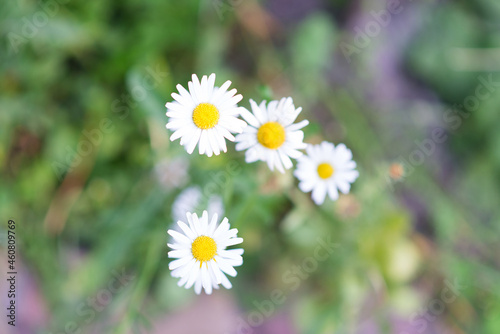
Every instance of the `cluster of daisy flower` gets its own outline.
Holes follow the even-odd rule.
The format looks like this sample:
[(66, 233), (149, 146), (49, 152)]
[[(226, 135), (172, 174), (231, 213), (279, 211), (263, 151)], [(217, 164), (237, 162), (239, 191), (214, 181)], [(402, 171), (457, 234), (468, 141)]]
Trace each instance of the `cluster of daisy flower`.
[[(180, 144), (192, 155), (197, 145), (199, 154), (204, 154), (210, 157), (227, 151), (226, 139), (236, 143), (236, 151), (245, 151), (245, 161), (249, 163), (260, 161), (266, 162), (271, 170), (277, 170), (282, 173), (293, 167), (292, 159), (298, 160), (294, 175), (299, 181), (299, 189), (304, 192), (312, 192), (312, 199), (318, 205), (322, 205), (327, 195), (334, 201), (339, 197), (338, 191), (347, 194), (351, 185), (359, 175), (351, 151), (343, 144), (335, 145), (325, 141), (318, 145), (304, 144), (304, 134), (302, 129), (310, 123), (306, 120), (296, 121), (303, 108), (296, 108), (291, 97), (283, 98), (278, 101), (263, 101), (259, 104), (250, 99), (251, 111), (237, 105), (243, 98), (234, 88), (229, 90), (232, 81), (227, 81), (220, 87), (215, 86), (215, 73), (200, 79), (193, 73), (192, 80), (188, 84), (188, 90), (181, 85), (177, 85), (178, 93), (172, 93), (174, 101), (166, 104), (169, 119), (166, 126), (172, 133), (170, 141), (180, 140)], [(177, 223), (180, 230), (168, 230), (174, 241), (168, 246), (173, 249), (169, 254), (170, 258), (178, 258), (170, 263), (172, 276), (180, 278), (179, 285), (188, 288), (194, 285), (195, 293), (200, 293), (202, 286), (206, 293), (210, 293), (221, 284), (227, 288), (232, 286), (225, 275), (236, 276), (234, 267), (242, 264), (242, 249), (225, 250), (227, 247), (241, 243), (242, 239), (236, 237), (238, 229), (231, 229), (226, 217), (218, 225), (218, 213), (210, 217), (205, 210), (200, 218), (191, 212), (186, 213), (188, 225), (180, 219)]]

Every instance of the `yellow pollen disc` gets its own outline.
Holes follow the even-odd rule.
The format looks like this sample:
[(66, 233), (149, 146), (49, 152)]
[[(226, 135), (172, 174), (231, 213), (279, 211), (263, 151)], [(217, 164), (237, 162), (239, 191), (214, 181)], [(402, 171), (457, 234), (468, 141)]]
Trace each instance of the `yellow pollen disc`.
[(334, 168), (328, 163), (322, 163), (318, 165), (317, 170), (318, 175), (323, 179), (327, 179), (330, 177), (331, 177), (334, 172)]
[(208, 129), (212, 128), (217, 125), (220, 117), (218, 109), (212, 104), (208, 103), (201, 103), (194, 109), (192, 117), (194, 123), (198, 128), (203, 129)]
[(276, 149), (280, 147), (284, 143), (285, 139), (285, 131), (284, 127), (280, 124), (276, 122), (267, 122), (260, 127), (257, 133), (257, 138), (259, 143), (265, 147), (271, 149)]
[(194, 258), (202, 263), (209, 261), (214, 258), (216, 254), (217, 248), (216, 244), (213, 238), (206, 236), (199, 236), (193, 241), (192, 246), (192, 253)]

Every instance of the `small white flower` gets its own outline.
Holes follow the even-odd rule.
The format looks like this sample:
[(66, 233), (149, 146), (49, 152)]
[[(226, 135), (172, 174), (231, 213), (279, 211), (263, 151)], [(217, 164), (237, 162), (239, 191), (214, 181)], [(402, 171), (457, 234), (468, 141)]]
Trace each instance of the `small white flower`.
[(186, 212), (194, 212), (199, 204), (201, 200), (202, 194), (200, 188), (196, 186), (192, 186), (183, 190), (175, 199), (172, 204), (172, 216), (174, 223), (185, 218)]
[(199, 219), (196, 214), (186, 213), (189, 226), (182, 221), (177, 222), (182, 232), (167, 230), (174, 239), (173, 243), (167, 245), (173, 250), (168, 253), (169, 258), (176, 258), (169, 265), (173, 277), (180, 278), (178, 285), (188, 289), (194, 286), (195, 293), (200, 294), (202, 287), (207, 294), (211, 294), (213, 288), (218, 289), (220, 283), (229, 290), (232, 286), (226, 275), (234, 277), (238, 274), (234, 268), (243, 264), (243, 249), (236, 249), (226, 250), (227, 247), (242, 243), (244, 239), (236, 237), (238, 229), (231, 229), (226, 217), (218, 225), (218, 215), (214, 214), (209, 223), (209, 217), (206, 210)]
[(214, 214), (218, 214), (219, 216), (223, 216), (225, 212), (225, 210), (223, 200), (219, 195), (213, 195), (209, 197), (207, 205), (207, 210), (210, 217)]
[[(199, 186), (192, 186), (183, 190), (175, 199), (172, 204), (172, 217), (174, 222), (184, 219), (186, 212), (190, 212), (201, 211), (202, 208), (206, 207), (209, 215), (218, 214), (219, 216), (223, 216), (225, 211), (223, 201), (220, 196), (215, 194), (209, 195), (208, 199), (203, 193)], [(175, 225), (174, 229), (178, 230), (176, 225)]]
[(184, 158), (174, 158), (172, 159), (164, 159), (157, 163), (154, 168), (154, 174), (160, 185), (164, 188), (168, 190), (176, 188), (180, 188), (186, 184), (188, 180), (188, 174), (189, 162)]
[(166, 103), (168, 120), (167, 129), (174, 131), (170, 138), (171, 142), (181, 137), (180, 144), (184, 146), (187, 152), (191, 154), (199, 142), (199, 154), (206, 154), (209, 158), (212, 154), (219, 155), (221, 150), (227, 152), (225, 139), (235, 141), (234, 136), (230, 133), (241, 133), (246, 125), (244, 121), (237, 118), (241, 108), (236, 105), (242, 98), (241, 94), (236, 95), (236, 88), (228, 91), (231, 81), (227, 81), (220, 87), (214, 87), (215, 79), (215, 73), (208, 76), (202, 76), (201, 83), (194, 73), (191, 80), (188, 84), (189, 91), (179, 84), (176, 86), (180, 94), (172, 93), (173, 102)]
[(308, 192), (312, 190), (312, 198), (317, 205), (322, 204), (327, 194), (333, 201), (339, 198), (338, 190), (345, 194), (349, 193), (350, 188), (350, 184), (354, 182), (359, 175), (358, 171), (355, 170), (356, 164), (352, 159), (352, 152), (344, 144), (340, 144), (335, 147), (334, 144), (325, 141), (317, 145), (308, 145), (306, 149), (307, 155), (300, 157), (294, 174), (299, 180), (299, 188), (304, 192)]
[(265, 161), (271, 170), (275, 168), (284, 173), (285, 169), (290, 169), (293, 165), (291, 158), (298, 159), (303, 153), (298, 149), (304, 149), (307, 145), (303, 143), (304, 133), (300, 129), (310, 123), (306, 119), (298, 123), (293, 123), (301, 111), (302, 107), (295, 108), (292, 98), (287, 98), (283, 98), (279, 101), (271, 101), (266, 107), (266, 101), (262, 101), (259, 106), (252, 100), (250, 100), (253, 114), (246, 110), (241, 112), (242, 116), (249, 124), (242, 133), (236, 136), (236, 151), (246, 150), (245, 157), (247, 164), (258, 160)]

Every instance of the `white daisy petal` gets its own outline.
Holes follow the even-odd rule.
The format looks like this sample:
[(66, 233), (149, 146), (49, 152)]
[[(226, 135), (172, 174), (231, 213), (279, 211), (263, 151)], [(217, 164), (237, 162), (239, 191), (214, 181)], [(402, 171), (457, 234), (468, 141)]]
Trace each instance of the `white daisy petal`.
[(186, 289), (190, 288), (195, 283), (199, 276), (200, 272), (200, 267), (198, 263), (196, 261), (191, 270), (188, 274), (189, 277), (185, 286)]
[(168, 233), (169, 234), (173, 237), (176, 242), (183, 244), (188, 244), (192, 241), (189, 238), (182, 234), (178, 232), (173, 230), (169, 230)]
[(220, 269), (216, 263), (217, 262), (211, 261), (208, 262), (209, 269), (213, 274), (217, 284), (220, 284), (222, 281), (222, 277), (223, 273), (220, 270)]
[(221, 127), (221, 128), (218, 129), (220, 134), (227, 139), (233, 142), (235, 141), (235, 137), (226, 129)]
[(194, 104), (197, 104), (201, 102), (197, 94), (198, 92), (198, 88), (197, 90), (195, 84), (193, 81), (189, 81), (191, 82), (188, 82), (188, 87), (190, 95)]
[(198, 277), (195, 283), (195, 288), (194, 286), (195, 293), (199, 295), (201, 293), (202, 287), (202, 282), (200, 277)]
[(234, 238), (224, 243), (226, 247), (235, 245), (239, 244), (243, 242), (243, 239), (241, 238)]
[(207, 131), (203, 130), (201, 130), (201, 133), (199, 145), (199, 154), (205, 154), (206, 151), (207, 153), (208, 144), (209, 146), (207, 135)]
[[(330, 199), (334, 201), (338, 199), (339, 195), (338, 190), (334, 183), (332, 182), (327, 184), (328, 195), (330, 198)], [(348, 193), (348, 192), (349, 191), (345, 192)]]
[(234, 266), (238, 266), (242, 265), (243, 261), (243, 259), (240, 255), (240, 257), (236, 259), (232, 258), (229, 258), (225, 260), (229, 263), (227, 264), (229, 264), (234, 267)]
[(228, 219), (226, 218), (224, 218), (213, 234), (212, 236), (215, 238), (220, 234), (228, 231), (230, 226), (229, 227)]
[(223, 273), (222, 276), (222, 280), (221, 284), (227, 289), (231, 289), (232, 287), (232, 285), (228, 279)]
[(176, 93), (172, 93), (171, 95), (174, 100), (179, 103), (183, 105), (188, 105), (192, 103), (193, 102), (192, 100), (185, 97)]
[(285, 168), (285, 169), (289, 169), (293, 167), (293, 164), (290, 158), (281, 150), (277, 152), (279, 153), (280, 158), (281, 162), (282, 162)]
[[(192, 258), (187, 257), (189, 256), (183, 256), (185, 257), (170, 262), (169, 267), (170, 270), (174, 270), (174, 269), (178, 268), (187, 264), (191, 261)], [(170, 253), (169, 251), (169, 257), (173, 257), (172, 256), (170, 256), (171, 251)]]
[(177, 223), (186, 236), (192, 240), (194, 240), (194, 239), (196, 236), (190, 228), (183, 222), (179, 220)]
[[(244, 120), (250, 125), (256, 128), (258, 128), (260, 124), (256, 117), (246, 109), (241, 107), (240, 109), (240, 113)], [(252, 102), (253, 102), (253, 100), (249, 100)]]
[(217, 256), (216, 255), (216, 260), (221, 270), (222, 271), (230, 276), (235, 277), (237, 274), (236, 270), (234, 268), (221, 258)]
[(182, 279), (178, 282), (179, 286), (181, 286), (185, 285), (189, 277), (189, 275), (187, 275), (192, 269), (196, 264), (196, 261), (193, 257), (186, 265), (178, 267), (177, 269), (172, 270), (172, 276), (176, 278), (179, 277)]
[(194, 228), (195, 229), (193, 229), (197, 237), (198, 236), (202, 235), (202, 229), (199, 218), (198, 217), (196, 213), (191, 214), (192, 224)]
[(222, 134), (218, 133), (215, 133), (214, 136), (217, 141), (220, 148), (223, 152), (227, 152), (227, 148), (226, 143)]
[(217, 226), (218, 218), (218, 213), (214, 213), (212, 217), (211, 221), (208, 228), (207, 234), (212, 236)]
[(313, 181), (303, 181), (299, 183), (299, 189), (304, 192), (311, 192), (315, 185), (315, 182)]
[(203, 100), (205, 100), (207, 99), (208, 91), (207, 76), (203, 76), (201, 82), (200, 87), (199, 89), (201, 93), (200, 94), (201, 96), (199, 97)]
[(208, 96), (212, 96), (214, 88), (215, 80), (216, 77), (214, 73), (212, 73), (208, 78), (208, 84), (207, 82), (208, 88)]
[(182, 85), (178, 84), (177, 83), (176, 88), (177, 88), (179, 92), (182, 97), (182, 98), (189, 99), (190, 95), (189, 93)]
[(212, 293), (212, 283), (210, 279), (210, 274), (209, 274), (207, 265), (202, 265), (201, 272), (201, 277), (202, 285), (206, 293), (209, 295)]
[(247, 163), (251, 163), (256, 161), (259, 160), (260, 157), (259, 157), (257, 149), (254, 147), (252, 147), (248, 149), (245, 154), (245, 160)]
[(171, 258), (184, 258), (189, 257), (190, 253), (191, 254), (190, 250), (186, 249), (181, 249), (183, 250), (175, 250), (168, 252), (168, 257)]
[(243, 249), (231, 249), (229, 250), (222, 250), (219, 252), (221, 257), (235, 259), (235, 260), (239, 260), (240, 259), (242, 254), (243, 254)]
[(177, 249), (186, 249), (187, 244), (173, 244), (167, 243), (167, 246), (172, 249), (176, 250)]
[(191, 129), (190, 129), (187, 127), (182, 127), (177, 130), (171, 135), (170, 140), (173, 141), (179, 138), (183, 137), (187, 134), (188, 134)]
[(229, 80), (228, 80), (219, 88), (215, 90), (215, 89), (212, 97), (210, 100), (210, 102), (214, 102), (218, 100), (224, 95), (231, 84), (232, 82)]
[(291, 158), (296, 159), (300, 158), (303, 154), (302, 152), (297, 150), (298, 149), (289, 148), (291, 147), (284, 146), (284, 148), (283, 148), (286, 154)]
[(299, 130), (308, 125), (309, 123), (309, 121), (308, 120), (304, 120), (298, 123), (293, 124), (287, 127), (287, 130), (290, 131), (294, 131)]
[(220, 148), (216, 139), (214, 136), (217, 135), (212, 131), (208, 131), (207, 134), (210, 146), (216, 156), (220, 154)]
[(200, 129), (196, 129), (195, 133), (192, 136), (189, 141), (189, 142), (186, 147), (186, 151), (190, 154), (193, 152), (198, 142), (201, 135), (202, 130)]
[(345, 194), (349, 193), (350, 187), (350, 183), (349, 183), (344, 180), (340, 180), (336, 183), (338, 190)]
[[(208, 234), (208, 230), (209, 226), (208, 224), (200, 224), (200, 232), (202, 235), (206, 235)], [(204, 210), (200, 219), (202, 221), (208, 221), (208, 214), (207, 210)]]
[(316, 204), (320, 205), (321, 204), (324, 202), (327, 191), (326, 183), (322, 182), (318, 184), (317, 184), (313, 190), (312, 193), (312, 198)]

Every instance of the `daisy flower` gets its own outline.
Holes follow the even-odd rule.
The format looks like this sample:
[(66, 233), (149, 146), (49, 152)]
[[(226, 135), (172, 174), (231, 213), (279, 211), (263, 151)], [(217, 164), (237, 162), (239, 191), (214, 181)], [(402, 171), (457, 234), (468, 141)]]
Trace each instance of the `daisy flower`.
[(189, 162), (184, 158), (174, 158), (172, 159), (164, 159), (157, 163), (154, 168), (154, 174), (156, 178), (159, 183), (164, 189), (169, 190), (182, 187), (186, 184), (189, 178), (188, 174)]
[(202, 77), (201, 82), (194, 73), (191, 80), (188, 84), (189, 91), (179, 84), (176, 86), (180, 94), (172, 93), (172, 97), (175, 101), (166, 103), (168, 120), (166, 127), (173, 132), (170, 138), (171, 142), (179, 138), (181, 143), (189, 154), (193, 152), (197, 144), (199, 144), (199, 154), (206, 154), (209, 158), (212, 154), (219, 155), (221, 151), (227, 152), (225, 139), (235, 141), (234, 136), (230, 133), (241, 133), (246, 124), (243, 120), (238, 119), (240, 108), (236, 104), (242, 100), (242, 95), (236, 95), (236, 88), (228, 91), (231, 81), (227, 81), (220, 87), (215, 87), (215, 74)]
[(312, 191), (312, 198), (318, 206), (323, 203), (327, 194), (333, 201), (339, 198), (338, 190), (345, 194), (349, 193), (350, 188), (350, 184), (354, 182), (359, 175), (358, 171), (355, 170), (357, 164), (352, 159), (352, 152), (344, 144), (340, 144), (335, 147), (334, 144), (325, 141), (317, 145), (308, 145), (306, 149), (307, 155), (300, 157), (294, 174), (299, 180), (299, 187), (301, 191), (306, 192)]
[[(202, 193), (200, 186), (192, 186), (183, 190), (175, 199), (172, 204), (172, 215), (173, 221), (183, 220), (187, 212), (194, 212), (206, 207), (209, 217), (216, 213), (220, 216), (224, 215), (224, 206), (222, 198), (216, 194), (207, 195)], [(175, 229), (179, 230), (176, 224)]]
[(250, 102), (253, 114), (245, 109), (241, 112), (242, 116), (249, 124), (242, 133), (236, 136), (236, 151), (246, 150), (245, 157), (247, 164), (258, 160), (265, 161), (271, 170), (275, 168), (284, 173), (285, 169), (290, 169), (293, 165), (290, 158), (298, 159), (302, 154), (298, 149), (303, 149), (307, 146), (303, 142), (304, 134), (300, 129), (309, 123), (306, 119), (298, 123), (294, 123), (302, 108), (295, 108), (292, 97), (283, 98), (279, 101), (271, 101), (266, 107), (266, 101), (261, 102), (259, 106), (252, 99)]
[(183, 220), (186, 215), (186, 212), (195, 212), (202, 198), (202, 193), (199, 187), (195, 186), (191, 186), (183, 190), (174, 200), (172, 204), (172, 209), (171, 209), (173, 221), (176, 222), (180, 220)]
[(204, 211), (200, 218), (194, 213), (186, 213), (188, 224), (181, 221), (177, 222), (182, 232), (178, 232), (174, 230), (167, 230), (173, 238), (173, 243), (167, 245), (173, 250), (168, 253), (169, 258), (176, 258), (169, 265), (173, 277), (180, 278), (178, 285), (183, 286), (187, 289), (193, 286), (196, 294), (201, 294), (202, 287), (207, 294), (211, 294), (213, 289), (218, 289), (220, 283), (229, 290), (232, 286), (226, 275), (234, 277), (238, 274), (234, 268), (243, 264), (242, 254), (244, 249), (235, 249), (227, 250), (226, 247), (242, 243), (244, 239), (236, 237), (238, 229), (231, 229), (226, 217), (218, 225), (218, 215), (214, 214), (209, 222), (208, 212)]

